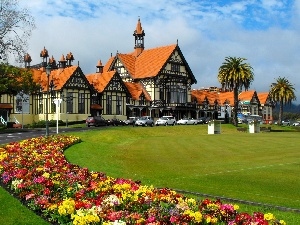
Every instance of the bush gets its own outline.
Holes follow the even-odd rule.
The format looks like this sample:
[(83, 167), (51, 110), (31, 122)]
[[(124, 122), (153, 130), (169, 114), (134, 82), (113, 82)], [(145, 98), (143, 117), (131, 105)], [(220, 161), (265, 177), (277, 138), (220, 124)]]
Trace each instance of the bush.
[[(30, 125), (27, 125), (31, 128), (46, 128), (46, 121), (44, 120), (40, 120), (42, 121), (34, 122)], [(50, 128), (51, 127), (56, 127), (57, 125), (57, 121), (55, 120), (49, 120), (48, 124)], [(84, 121), (72, 121), (68, 122), (68, 125), (81, 124), (86, 122)], [(65, 126), (67, 125), (65, 121), (59, 120), (58, 123), (59, 126)]]

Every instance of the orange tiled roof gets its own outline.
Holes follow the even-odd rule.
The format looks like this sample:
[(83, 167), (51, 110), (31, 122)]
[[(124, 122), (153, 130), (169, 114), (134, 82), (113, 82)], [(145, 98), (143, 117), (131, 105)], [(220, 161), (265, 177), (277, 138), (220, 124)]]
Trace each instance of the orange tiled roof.
[[(54, 90), (60, 90), (74, 73), (78, 66), (71, 66), (69, 67), (56, 69), (51, 71), (50, 75), (49, 76), (49, 81), (53, 80), (54, 84)], [(47, 89), (47, 75), (44, 68), (40, 68), (42, 69), (32, 69), (33, 77), (33, 79), (35, 82), (40, 84), (43, 91), (46, 91)]]
[(151, 101), (151, 96), (149, 94), (143, 87), (140, 83), (124, 82), (125, 85), (129, 91), (132, 97), (132, 99), (136, 100), (140, 100), (139, 99), (142, 94), (144, 94), (145, 98), (147, 101)]
[(220, 92), (219, 95), (219, 100), (221, 105), (225, 104), (226, 103), (232, 105), (234, 104), (234, 96), (233, 92)]
[(132, 55), (124, 54), (118, 54), (117, 56), (119, 59), (123, 64), (126, 68), (129, 74), (133, 77), (135, 77), (136, 65), (136, 57)]
[(103, 72), (107, 72), (112, 68), (110, 68), (114, 59), (116, 58), (114, 57), (110, 57), (110, 58), (103, 68)]
[(205, 101), (208, 101), (209, 104), (212, 105), (216, 102), (215, 101), (219, 102), (219, 100), (217, 92), (209, 92), (205, 90), (192, 90), (191, 94), (193, 98), (196, 98), (198, 103), (200, 104)]
[(254, 95), (255, 91), (253, 90), (250, 90), (242, 92), (239, 94), (239, 100), (247, 101), (248, 100), (250, 101)]
[(104, 67), (104, 71), (108, 71), (111, 67), (113, 62), (117, 57), (123, 64), (133, 79), (139, 79), (157, 76), (160, 71), (163, 67), (177, 46), (177, 43), (172, 45), (159, 47), (146, 50), (143, 50), (141, 54), (137, 58), (134, 54), (134, 52), (128, 54), (124, 54), (118, 53), (116, 57), (109, 59), (109, 60)]
[(176, 48), (177, 44), (172, 45), (154, 48), (153, 49), (145, 50), (138, 56), (135, 64), (136, 68), (136, 73), (134, 74), (134, 78), (137, 79), (143, 78), (152, 77), (156, 76), (163, 67), (173, 52)]
[(101, 91), (102, 93), (110, 81), (116, 73), (116, 71), (112, 70), (114, 71), (110, 71), (101, 73), (95, 73), (86, 75), (87, 80), (88, 78), (89, 83), (93, 85), (96, 90), (101, 93)]
[[(231, 105), (235, 104), (234, 103), (234, 96), (233, 92), (210, 92), (206, 90), (192, 90), (191, 95), (192, 93), (192, 97), (196, 98), (198, 103), (199, 103), (203, 102), (206, 98), (209, 102), (209, 104), (214, 104), (216, 100), (219, 104), (223, 105), (226, 102)], [(243, 101), (251, 101), (252, 97), (256, 95), (254, 94), (257, 93), (253, 90), (249, 90), (251, 91), (245, 91), (240, 93), (239, 95), (239, 99)], [(263, 95), (262, 95), (262, 96), (266, 97)]]
[(258, 93), (257, 95), (261, 104), (266, 104), (269, 96), (269, 93), (267, 92), (263, 92), (265, 93)]

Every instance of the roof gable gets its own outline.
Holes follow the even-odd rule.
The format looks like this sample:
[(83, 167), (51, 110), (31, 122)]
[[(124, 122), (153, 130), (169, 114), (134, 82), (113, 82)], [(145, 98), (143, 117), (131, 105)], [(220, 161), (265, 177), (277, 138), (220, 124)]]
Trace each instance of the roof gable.
[(131, 95), (132, 99), (137, 100), (139, 100), (142, 95), (144, 95), (146, 100), (149, 101), (151, 101), (151, 97), (147, 91), (145, 89), (140, 83), (124, 82), (125, 85), (129, 91)]
[(163, 67), (164, 67), (177, 45), (171, 45), (167, 46), (159, 47), (156, 48), (145, 50), (137, 57), (135, 67), (136, 65), (136, 72), (134, 78), (135, 79), (139, 79), (151, 77), (154, 77), (159, 74), (159, 73)]
[(117, 71), (107, 71), (109, 72), (98, 73), (90, 74), (86, 76), (91, 85), (93, 85), (97, 92), (103, 92), (112, 78), (116, 72)]
[(123, 65), (131, 77), (134, 78), (135, 76), (136, 61), (136, 57), (132, 56), (134, 55), (122, 54), (118, 54), (117, 56), (117, 60), (119, 59), (120, 61)]
[[(52, 70), (49, 76), (49, 81), (53, 80), (55, 87), (54, 85), (54, 90), (60, 90), (67, 81), (72, 75), (77, 68), (77, 66), (70, 66), (72, 67), (63, 68)], [(37, 69), (32, 69), (33, 79), (35, 82), (40, 84), (43, 91), (45, 91), (47, 90), (47, 86), (48, 78), (46, 73), (45, 68), (41, 67), (43, 68)]]
[(179, 56), (192, 80), (192, 83), (197, 83), (197, 82), (193, 74), (182, 53), (177, 43), (172, 45), (158, 47), (150, 49), (143, 50), (137, 57), (134, 52), (127, 54), (118, 53), (115, 57), (111, 57), (104, 67), (104, 71), (114, 70), (115, 68), (119, 73), (122, 72), (118, 70), (120, 67), (124, 67), (130, 77), (137, 80), (146, 78), (155, 77), (164, 69), (166, 65), (170, 60), (174, 52), (177, 51)]
[[(60, 69), (56, 72), (54, 79), (54, 84), (56, 85), (56, 89), (59, 90), (63, 88), (75, 88), (92, 89), (92, 88), (86, 77), (83, 73), (79, 66), (72, 66), (70, 67), (64, 68), (62, 72), (59, 71)], [(55, 81), (55, 77), (57, 81), (58, 79), (58, 83), (56, 84)], [(71, 69), (67, 70), (65, 70), (69, 68)], [(70, 68), (73, 67), (72, 69)]]
[(257, 95), (261, 104), (269, 104), (269, 93), (267, 92), (263, 93), (258, 93)]
[(127, 88), (125, 85), (117, 72), (113, 70), (114, 71), (109, 71), (107, 72), (90, 74), (86, 76), (90, 84), (93, 85), (97, 92), (101, 93), (107, 90), (116, 91), (124, 91), (128, 93), (129, 93)]

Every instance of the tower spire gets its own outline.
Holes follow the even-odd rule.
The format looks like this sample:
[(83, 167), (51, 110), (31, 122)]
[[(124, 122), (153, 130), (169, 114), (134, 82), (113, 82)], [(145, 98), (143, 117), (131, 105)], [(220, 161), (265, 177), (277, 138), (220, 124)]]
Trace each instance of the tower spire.
[(135, 32), (134, 30), (133, 36), (135, 37), (135, 48), (134, 46), (135, 51), (135, 55), (136, 57), (140, 55), (144, 49), (144, 38), (145, 34), (140, 21), (140, 17), (138, 20), (138, 22), (136, 28)]

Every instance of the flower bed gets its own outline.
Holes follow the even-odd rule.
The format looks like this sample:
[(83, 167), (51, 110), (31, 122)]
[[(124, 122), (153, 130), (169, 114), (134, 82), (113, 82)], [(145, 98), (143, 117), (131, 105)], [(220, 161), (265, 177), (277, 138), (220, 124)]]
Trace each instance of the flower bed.
[(72, 136), (52, 136), (48, 138), (42, 137), (29, 139), (24, 141), (12, 143), (0, 149), (0, 172), (2, 184), (8, 189), (27, 206), (52, 224), (72, 224), (76, 225), (99, 224), (107, 225), (144, 224), (150, 225), (171, 224), (218, 224), (241, 225), (247, 224), (266, 225), (285, 224), (283, 220), (278, 220), (270, 213), (264, 214), (257, 211), (251, 215), (238, 211), (238, 205), (224, 204), (219, 200), (204, 199), (200, 201), (187, 197), (167, 188), (161, 189), (143, 185), (139, 182), (126, 179), (116, 179), (99, 172), (93, 172), (70, 163), (65, 159), (63, 151), (70, 146), (79, 142), (79, 138)]

